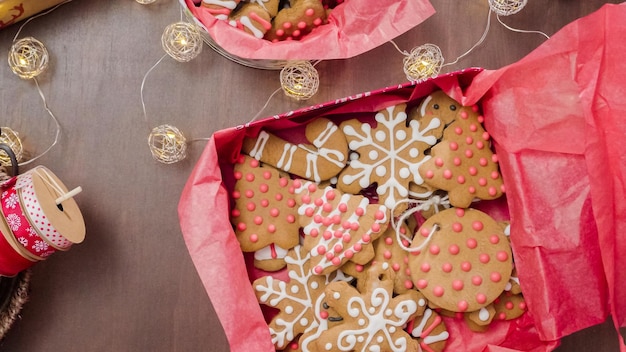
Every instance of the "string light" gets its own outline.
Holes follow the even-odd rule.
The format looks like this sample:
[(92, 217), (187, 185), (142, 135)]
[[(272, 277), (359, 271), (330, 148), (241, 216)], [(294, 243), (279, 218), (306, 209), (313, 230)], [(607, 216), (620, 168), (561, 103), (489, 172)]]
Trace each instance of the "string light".
[(196, 25), (186, 22), (180, 21), (167, 26), (162, 35), (162, 46), (166, 53), (179, 62), (189, 62), (201, 53), (203, 45), (202, 37)]
[(507, 16), (512, 15), (521, 11), (526, 4), (528, 0), (488, 0), (489, 6), (492, 11), (501, 16)]
[(153, 128), (148, 138), (148, 142), (150, 150), (154, 159), (165, 164), (173, 164), (186, 158), (186, 154), (187, 144), (186, 139), (181, 131), (177, 127), (165, 124)]
[(415, 81), (420, 81), (435, 77), (440, 73), (444, 60), (442, 53), (439, 47), (433, 44), (423, 44), (413, 49), (403, 60), (403, 64), (404, 72), (408, 80)]
[(280, 71), (280, 81), (283, 92), (288, 96), (297, 100), (307, 100), (317, 93), (319, 86), (319, 76), (318, 72), (309, 61), (293, 61), (295, 62), (290, 62)]
[(15, 41), (13, 45), (11, 46), (8, 57), (8, 63), (12, 71), (22, 79), (31, 79), (36, 77), (40, 74), (45, 71), (48, 66), (49, 59), (49, 55), (47, 50), (43, 43), (32, 37), (25, 37), (25, 38)]
[[(21, 162), (23, 158), (23, 148), (22, 143), (19, 137), (18, 133), (7, 127), (0, 127), (0, 144), (3, 144), (9, 147), (13, 152), (18, 162)], [(0, 150), (0, 165), (5, 166), (11, 166), (11, 158), (4, 150)]]

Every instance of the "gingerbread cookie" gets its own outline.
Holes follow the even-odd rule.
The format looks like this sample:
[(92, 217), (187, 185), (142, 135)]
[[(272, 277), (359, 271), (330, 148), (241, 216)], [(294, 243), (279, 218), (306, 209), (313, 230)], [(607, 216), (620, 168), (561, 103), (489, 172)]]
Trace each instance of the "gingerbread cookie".
[(526, 303), (524, 297), (520, 294), (514, 294), (509, 291), (504, 291), (493, 303), (495, 311), (495, 319), (500, 320), (510, 320), (515, 319), (522, 315), (527, 309)]
[(331, 187), (321, 188), (315, 183), (293, 180), (300, 206), (298, 210), (300, 224), (303, 228), (304, 238), (303, 246), (311, 253), (312, 269), (316, 274), (327, 274), (335, 270), (348, 261), (352, 261), (358, 264), (364, 264), (370, 261), (374, 255), (372, 243), (383, 234), (388, 225), (389, 217), (389, 212), (384, 205), (370, 204), (367, 198), (355, 195), (345, 194)]
[(357, 119), (345, 121), (340, 126), (348, 141), (350, 150), (354, 151), (354, 156), (345, 170), (339, 175), (337, 187), (345, 192), (356, 194), (372, 185), (377, 184), (376, 190), (381, 202), (390, 209), (394, 209), (394, 215), (398, 215), (406, 209), (406, 204), (399, 204), (398, 201), (408, 198), (410, 182), (420, 186), (424, 182), (417, 169), (430, 158), (423, 152), (436, 143), (437, 138), (431, 134), (441, 125), (439, 118), (431, 117), (427, 119), (407, 121), (406, 104), (399, 104), (384, 109), (375, 114), (375, 127), (367, 123), (363, 123)]
[(243, 252), (255, 252), (255, 265), (261, 269), (269, 271), (279, 270), (285, 265), (283, 259), (287, 250), (299, 244), (299, 228), (296, 199), (293, 193), (292, 182), (287, 175), (248, 156), (241, 155), (234, 167), (234, 177), (236, 181), (232, 196), (234, 203), (230, 219)]
[(265, 276), (254, 281), (252, 286), (260, 303), (275, 308), (281, 311), (268, 323), (272, 340), (277, 350), (287, 348), (298, 349), (302, 351), (311, 351), (316, 339), (328, 328), (328, 312), (322, 306), (325, 301), (325, 289), (330, 282), (348, 281), (352, 279), (338, 271), (328, 275), (312, 275), (311, 270), (311, 255), (300, 246), (295, 246), (285, 258), (287, 265), (289, 281), (287, 282), (275, 279), (271, 276)]
[(430, 308), (426, 308), (422, 315), (409, 322), (407, 326), (406, 331), (418, 340), (422, 352), (442, 352), (445, 348), (449, 335), (447, 329), (443, 320), (439, 314)]
[(495, 317), (496, 311), (493, 303), (490, 304), (475, 311), (471, 312), (464, 313), (464, 318), (467, 325), (472, 331), (479, 332), (484, 332), (488, 330), (489, 326)]
[(492, 200), (500, 197), (504, 191), (503, 181), (499, 171), (497, 155), (493, 153), (490, 147), (490, 136), (482, 126), (483, 118), (478, 112), (478, 107), (461, 107), (457, 117), (444, 130), (442, 140), (430, 150), (432, 158), (423, 163), (419, 167), (419, 173), (424, 179), (424, 183), (434, 188), (447, 191), (452, 205), (458, 207), (468, 207), (474, 199)]
[(426, 302), (421, 294), (415, 290), (411, 290), (401, 295), (393, 296), (392, 291), (393, 282), (385, 279), (381, 280), (376, 275), (367, 277), (366, 292), (361, 292), (346, 282), (338, 282), (330, 283), (326, 289), (326, 301), (328, 305), (336, 310), (343, 318), (343, 322), (321, 334), (317, 341), (319, 351), (418, 351), (418, 342), (403, 330), (404, 326), (414, 318), (423, 313), (426, 306)]
[[(394, 275), (392, 279), (394, 283), (393, 292), (398, 295), (414, 288), (410, 273), (410, 269), (408, 263), (410, 253), (404, 249), (410, 245), (409, 241), (413, 237), (414, 223), (412, 227), (405, 223), (401, 223), (399, 228), (400, 236), (400, 241), (403, 241), (403, 247), (398, 242), (398, 236), (396, 236), (396, 230), (393, 226), (389, 226), (382, 236), (373, 242), (375, 257), (368, 263), (364, 265), (349, 262), (343, 265), (341, 270), (353, 277), (361, 278), (372, 266), (381, 271), (391, 269)], [(364, 280), (357, 280), (358, 290), (364, 290)]]
[(253, 35), (258, 38), (262, 38), (269, 29), (271, 29), (271, 15), (264, 7), (256, 3), (246, 3), (229, 17), (228, 23), (232, 26), (243, 30), (248, 33)]
[(326, 23), (326, 10), (320, 0), (292, 0), (290, 8), (284, 8), (280, 10), (274, 19), (272, 29), (266, 34), (265, 38), (271, 41), (294, 40), (298, 40), (310, 32), (315, 28)]
[(487, 214), (474, 209), (451, 208), (434, 215), (427, 220), (416, 233), (411, 246), (412, 249), (420, 249), (418, 253), (409, 257), (409, 264), (411, 275), (416, 286), (434, 305), (454, 312), (466, 312), (478, 310), (492, 302), (503, 292), (512, 271), (512, 256), (510, 246), (501, 226)]
[(347, 162), (348, 148), (345, 136), (333, 122), (327, 119), (319, 118), (307, 124), (305, 131), (306, 138), (312, 144), (293, 144), (265, 131), (261, 131), (257, 138), (246, 138), (243, 143), (242, 152), (250, 155), (256, 159), (302, 178), (314, 181), (318, 183), (328, 180), (337, 175), (345, 166)]
[(241, 0), (202, 0), (202, 6), (206, 8), (208, 12), (216, 18), (220, 20), (226, 20), (234, 9), (235, 9)]

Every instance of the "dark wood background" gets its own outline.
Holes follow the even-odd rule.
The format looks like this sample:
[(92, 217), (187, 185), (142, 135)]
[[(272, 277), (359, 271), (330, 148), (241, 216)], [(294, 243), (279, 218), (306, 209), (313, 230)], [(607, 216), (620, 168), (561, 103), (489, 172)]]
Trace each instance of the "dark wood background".
[[(257, 70), (233, 63), (205, 46), (202, 55), (187, 64), (165, 59), (146, 80), (145, 95), (149, 122), (143, 120), (140, 97), (140, 82), (149, 68), (164, 54), (159, 40), (166, 26), (181, 19), (177, 0), (159, 0), (153, 5), (141, 5), (132, 0), (76, 0), (27, 24), (20, 37), (33, 36), (46, 44), (51, 56), (50, 69), (38, 78), (49, 105), (63, 126), (59, 143), (37, 163), (51, 168), (69, 188), (81, 185), (84, 191), (76, 197), (87, 225), (86, 241), (65, 253), (59, 253), (33, 267), (30, 296), (14, 326), (0, 344), (2, 351), (229, 351), (227, 341), (185, 247), (178, 223), (177, 208), (180, 192), (204, 146), (204, 142), (192, 142), (188, 159), (175, 165), (163, 165), (151, 159), (146, 140), (150, 128), (167, 122), (178, 127), (191, 139), (209, 137), (214, 131), (249, 121), (265, 103), (270, 93), (279, 87), (278, 71)], [(318, 95), (306, 102), (296, 102), (278, 93), (261, 116), (265, 116), (403, 82), (402, 55), (389, 43), (353, 59), (319, 62), (320, 84)], [(431, 0), (437, 13), (419, 26), (394, 40), (403, 51), (428, 42), (439, 45), (449, 62), (463, 53), (479, 39), (485, 27), (488, 10), (487, 0)], [(0, 126), (8, 126), (20, 133), (29, 151), (38, 154), (52, 141), (54, 129), (32, 81), (19, 80), (6, 65), (0, 69)], [(476, 66), (495, 69), (519, 60), (546, 40), (542, 35), (515, 33), (504, 28), (494, 18), (486, 41), (447, 71)], [(552, 34), (571, 21), (599, 9), (604, 0), (531, 1), (519, 14), (503, 18), (510, 26)], [(559, 351), (617, 351), (617, 339), (609, 322), (564, 338)], [(0, 30), (0, 51), (8, 52), (18, 25)]]

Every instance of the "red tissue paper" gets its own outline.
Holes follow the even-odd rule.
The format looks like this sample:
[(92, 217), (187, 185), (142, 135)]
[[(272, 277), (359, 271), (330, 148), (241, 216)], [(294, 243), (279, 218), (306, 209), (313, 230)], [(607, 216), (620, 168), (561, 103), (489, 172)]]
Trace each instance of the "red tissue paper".
[[(398, 103), (417, 104), (435, 89), (441, 89), (465, 105), (478, 104), (482, 107), (486, 128), (493, 138), (507, 190), (506, 203), (500, 213), (510, 216), (512, 248), (528, 311), (518, 319), (494, 323), (486, 333), (471, 332), (461, 320), (445, 317), (450, 336), (446, 350), (502, 352), (509, 351), (552, 351), (563, 336), (600, 323), (612, 314), (616, 328), (626, 326), (626, 270), (626, 241), (618, 239), (626, 232), (626, 158), (622, 152), (626, 146), (626, 104), (622, 102), (626, 79), (621, 60), (626, 53), (626, 44), (620, 41), (626, 34), (626, 5), (607, 5), (595, 13), (572, 23), (519, 62), (495, 71), (471, 69), (445, 75), (420, 83), (411, 82), (324, 103), (216, 132), (208, 143), (182, 193), (178, 209), (181, 229), (191, 257), (223, 327), (232, 351), (274, 351), (266, 322), (250, 283), (260, 273), (252, 269), (240, 247), (229, 221), (229, 170), (240, 151), (243, 137), (256, 135), (261, 128), (277, 131), (296, 128), (319, 116), (338, 119), (355, 113), (368, 114)], [(626, 351), (624, 343), (620, 336), (621, 351)]]

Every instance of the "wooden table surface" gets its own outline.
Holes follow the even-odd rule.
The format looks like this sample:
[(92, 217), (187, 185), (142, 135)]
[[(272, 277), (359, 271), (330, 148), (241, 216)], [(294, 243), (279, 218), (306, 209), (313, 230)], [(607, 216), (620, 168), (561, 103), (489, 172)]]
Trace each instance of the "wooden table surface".
[[(191, 142), (188, 159), (169, 166), (153, 161), (147, 146), (148, 129), (166, 123), (179, 127), (189, 139), (210, 137), (214, 131), (249, 121), (262, 108), (271, 93), (280, 86), (278, 71), (251, 69), (228, 60), (205, 46), (201, 56), (186, 64), (167, 58), (147, 78), (144, 92), (148, 121), (143, 119), (140, 95), (141, 82), (148, 69), (164, 54), (159, 40), (166, 26), (181, 19), (178, 0), (159, 0), (151, 5), (142, 5), (132, 0), (75, 0), (27, 24), (19, 37), (32, 36), (44, 42), (50, 53), (50, 67), (39, 79), (43, 93), (62, 126), (60, 141), (38, 163), (51, 169), (71, 188), (80, 185), (84, 191), (76, 197), (87, 227), (86, 241), (64, 253), (58, 253), (33, 267), (29, 298), (13, 327), (0, 344), (1, 351), (229, 351), (226, 338), (188, 254), (179, 228), (177, 209), (180, 193), (206, 142)], [(266, 116), (407, 81), (402, 70), (402, 55), (389, 43), (349, 60), (322, 61), (317, 65), (321, 82), (318, 94), (307, 102), (296, 102), (278, 93), (261, 115)], [(404, 51), (426, 42), (437, 44), (449, 61), (465, 52), (479, 39), (485, 27), (488, 10), (487, 0), (430, 0), (438, 13), (394, 41)], [(0, 125), (19, 131), (28, 150), (37, 155), (53, 141), (54, 126), (43, 107), (34, 82), (18, 79), (6, 65), (0, 71)], [(475, 66), (495, 69), (519, 60), (546, 40), (542, 35), (508, 31), (492, 17), (492, 25), (484, 43), (446, 71)], [(574, 1), (531, 1), (519, 14), (503, 18), (510, 26), (552, 34), (568, 23), (598, 9), (605, 1), (596, 0)], [(609, 321), (564, 338), (558, 351), (617, 351), (617, 339)], [(0, 30), (0, 49), (8, 52), (19, 25)]]

